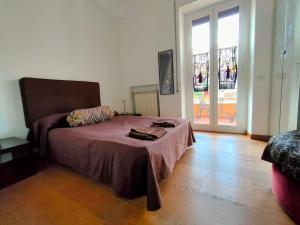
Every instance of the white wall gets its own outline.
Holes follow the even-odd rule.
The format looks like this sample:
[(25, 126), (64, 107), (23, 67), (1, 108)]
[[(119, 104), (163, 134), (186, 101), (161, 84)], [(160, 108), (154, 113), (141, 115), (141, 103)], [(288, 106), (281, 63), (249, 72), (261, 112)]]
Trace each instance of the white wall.
[(250, 58), (250, 73), (249, 88), (250, 92), (248, 101), (249, 111), (248, 115), (252, 118), (247, 119), (250, 124), (248, 124), (248, 132), (252, 134), (263, 135), (268, 135), (269, 133), (270, 100), (271, 78), (272, 71), (271, 68), (272, 62), (273, 22), (274, 0), (252, 0), (251, 27), (250, 50), (251, 55)]
[(115, 98), (114, 93), (116, 78), (115, 64), (116, 60), (116, 26), (115, 22), (108, 13), (92, 0), (4, 0), (0, 0), (0, 100), (0, 138), (11, 136), (25, 137), (27, 132), (24, 121), (23, 111), (19, 89), (18, 79), (26, 76), (44, 78), (96, 81), (101, 83), (101, 93), (102, 103), (114, 106)]
[[(96, 81), (101, 82), (101, 96), (103, 104), (113, 105), (116, 110), (122, 111), (122, 99), (127, 99), (127, 110), (132, 112), (132, 103), (130, 93), (130, 86), (152, 84), (158, 83), (158, 52), (170, 49), (175, 50), (174, 6), (172, 0), (130, 0), (126, 2), (114, 0), (112, 5), (109, 0), (0, 0), (0, 27), (1, 31), (0, 44), (0, 138), (8, 136), (25, 136), (27, 131), (25, 127), (22, 107), (18, 83), (18, 79), (25, 76), (60, 79)], [(276, 123), (278, 79), (273, 75), (272, 107), (270, 112), (271, 62), (272, 62), (273, 12), (274, 0), (252, 0), (252, 35), (250, 43), (251, 62), (249, 86), (248, 133), (267, 135), (277, 129), (271, 125)], [(181, 109), (183, 97), (179, 92), (172, 95), (160, 96), (161, 116), (181, 116), (185, 113)], [(177, 0), (177, 7), (193, 2), (192, 7), (205, 6), (222, 0)], [(179, 76), (183, 74), (184, 68), (179, 66)], [(180, 85), (181, 77), (179, 77), (179, 91), (185, 90)], [(293, 124), (293, 119), (288, 119), (287, 124)], [(294, 108), (289, 111), (296, 114)], [(115, 10), (115, 14), (107, 10)], [(299, 36), (299, 31), (294, 34)], [(293, 91), (293, 97), (297, 96)], [(269, 120), (270, 115), (274, 116)]]
[[(300, 17), (300, 4), (298, 0), (287, 0), (289, 1), (276, 0), (275, 22), (274, 37), (273, 49), (274, 49), (273, 59), (272, 84), (272, 90), (271, 109), (272, 113), (270, 117), (270, 134), (274, 135), (279, 132), (279, 120), (280, 102), (281, 88), (282, 74), (281, 55), (283, 48), (287, 48), (287, 53), (284, 68), (281, 111), (282, 109), (280, 128), (280, 132), (291, 130), (295, 130), (297, 127), (298, 104), (300, 69), (300, 28), (298, 24)], [(285, 16), (286, 6), (288, 6), (287, 11), (287, 16), (286, 20), (287, 24), (286, 41), (285, 45)]]
[[(117, 72), (120, 76), (120, 96), (117, 102), (120, 109), (122, 99), (126, 99), (128, 111), (132, 111), (132, 102), (130, 94), (130, 86), (158, 83), (157, 52), (169, 49), (175, 49), (173, 0), (154, 0), (150, 1), (146, 0), (130, 0), (130, 7), (126, 8), (127, 13), (118, 21), (118, 28), (120, 63), (120, 68)], [(253, 67), (249, 68), (252, 72), (252, 77), (249, 82), (250, 91), (248, 100), (250, 108), (245, 114), (249, 114), (248, 119), (248, 133), (267, 135), (269, 132), (269, 109), (271, 81), (272, 46), (273, 28), (273, 14), (274, 0), (268, 0), (264, 1), (252, 0), (255, 2), (253, 16), (254, 14), (253, 37), (253, 43), (249, 46), (252, 53)], [(184, 97), (179, 92), (174, 95), (160, 96), (161, 116), (183, 116), (185, 111), (181, 109)], [(183, 7), (185, 13), (200, 6), (203, 7), (218, 2), (218, 0), (195, 1), (193, 0), (177, 0), (177, 6)], [(184, 89), (182, 81), (184, 74), (183, 63), (179, 67), (179, 89), (181, 93)], [(178, 18), (176, 27), (180, 28), (180, 22)], [(179, 57), (181, 57), (180, 47), (179, 49)], [(178, 40), (177, 45), (180, 46)]]
[[(120, 84), (119, 89), (121, 93), (118, 102), (121, 108), (121, 100), (126, 98), (128, 111), (132, 111), (132, 103), (130, 93), (130, 86), (152, 84), (158, 84), (159, 80), (158, 71), (158, 52), (170, 49), (175, 49), (175, 36), (174, 13), (174, 9), (173, 0), (131, 0), (126, 17), (122, 18), (118, 23), (119, 35), (119, 46), (120, 58), (118, 71)], [(160, 106), (161, 116), (173, 116), (177, 117), (181, 116), (181, 102), (180, 93), (173, 94), (175, 95), (160, 96)]]
[[(175, 44), (175, 34), (174, 0), (128, 0), (128, 7), (123, 7), (127, 12), (123, 12), (118, 24), (119, 35), (120, 69), (118, 72), (120, 76), (121, 86), (120, 85), (121, 94), (118, 100), (120, 109), (122, 99), (127, 100), (127, 104), (128, 111), (132, 111), (132, 100), (130, 94), (130, 86), (152, 84), (159, 82), (158, 69), (158, 52), (170, 49), (174, 49), (174, 64), (177, 60), (175, 53), (175, 47), (176, 43), (180, 52), (179, 38)], [(183, 78), (183, 65), (178, 65), (178, 67), (174, 66), (175, 81), (178, 68), (178, 82), (179, 92), (172, 95), (160, 96), (160, 106), (161, 116), (168, 116), (181, 117), (185, 115), (185, 109), (181, 107), (184, 100), (183, 92), (184, 94)], [(204, 7), (224, 0), (176, 0), (177, 10), (177, 33), (180, 37), (179, 30), (180, 25), (179, 14), (179, 8), (184, 6), (184, 13), (196, 7)]]

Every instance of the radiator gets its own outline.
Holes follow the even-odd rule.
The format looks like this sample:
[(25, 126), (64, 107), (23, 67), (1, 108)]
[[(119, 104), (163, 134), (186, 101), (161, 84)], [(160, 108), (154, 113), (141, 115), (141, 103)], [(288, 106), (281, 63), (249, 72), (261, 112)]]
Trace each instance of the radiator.
[(159, 100), (158, 92), (157, 88), (152, 86), (152, 88), (147, 87), (147, 88), (136, 87), (132, 89), (132, 92), (134, 104), (135, 113), (140, 113), (144, 116), (159, 116)]

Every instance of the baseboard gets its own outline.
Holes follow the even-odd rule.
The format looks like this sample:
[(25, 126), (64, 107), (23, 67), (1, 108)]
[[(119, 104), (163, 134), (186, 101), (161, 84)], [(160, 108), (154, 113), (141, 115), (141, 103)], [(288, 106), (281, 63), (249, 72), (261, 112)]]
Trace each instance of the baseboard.
[(263, 135), (251, 134), (250, 137), (251, 139), (265, 142), (268, 142), (271, 137), (272, 136), (267, 135)]

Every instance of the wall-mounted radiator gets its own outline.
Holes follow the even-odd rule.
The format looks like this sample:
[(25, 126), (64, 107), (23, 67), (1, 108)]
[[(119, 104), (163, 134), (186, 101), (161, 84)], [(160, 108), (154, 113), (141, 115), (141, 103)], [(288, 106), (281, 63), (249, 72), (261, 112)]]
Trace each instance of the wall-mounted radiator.
[(160, 114), (159, 106), (159, 102), (158, 85), (147, 85), (143, 86), (137, 86), (131, 87), (131, 91), (133, 100), (134, 109), (135, 113), (140, 113), (144, 116), (159, 116)]

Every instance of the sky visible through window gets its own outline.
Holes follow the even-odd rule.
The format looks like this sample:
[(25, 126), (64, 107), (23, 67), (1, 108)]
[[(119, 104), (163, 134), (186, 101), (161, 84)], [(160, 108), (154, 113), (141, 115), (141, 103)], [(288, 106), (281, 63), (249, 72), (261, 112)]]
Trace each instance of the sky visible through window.
[[(228, 47), (237, 46), (239, 42), (239, 14), (234, 15), (222, 18), (218, 20), (218, 48), (224, 48)], [(193, 26), (192, 31), (192, 43), (193, 55), (197, 54), (206, 53), (210, 51), (210, 27), (209, 22), (196, 26)]]

